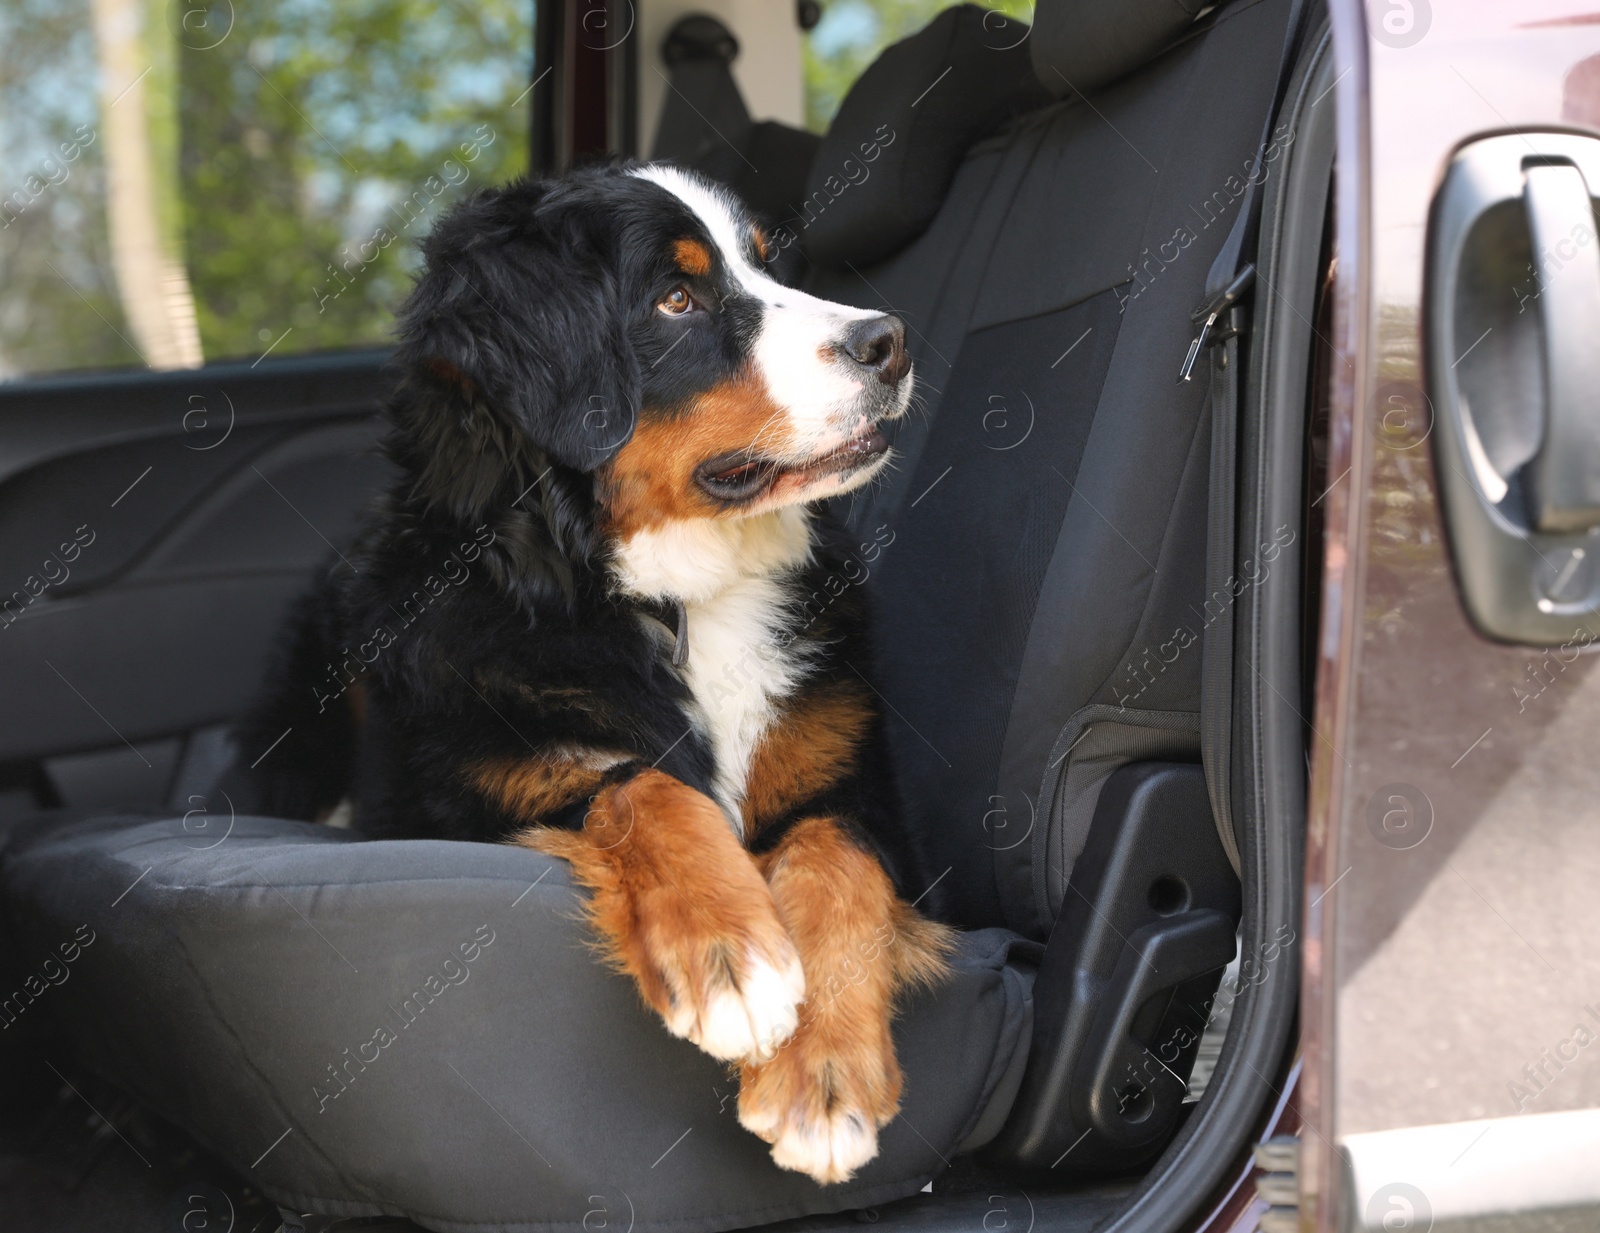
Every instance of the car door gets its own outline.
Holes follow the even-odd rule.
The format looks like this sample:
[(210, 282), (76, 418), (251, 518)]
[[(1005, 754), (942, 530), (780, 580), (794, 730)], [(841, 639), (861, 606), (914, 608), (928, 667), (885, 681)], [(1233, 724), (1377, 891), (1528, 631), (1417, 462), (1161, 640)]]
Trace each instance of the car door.
[(1600, 13), (1576, 0), (1519, 3), (1342, 0), (1332, 5), (1339, 72), (1338, 278), (1325, 582), (1309, 835), (1301, 1165), (1302, 1227), (1401, 1230), (1514, 1227), (1595, 1228), (1600, 1212), (1600, 960), (1593, 945), (1596, 877), (1600, 874), (1600, 675), (1596, 525), (1600, 525), (1600, 406), (1595, 403), (1600, 334), (1600, 253), (1593, 209), (1600, 182)]
[(374, 420), (392, 313), (408, 286), (417, 242), (452, 201), (527, 168), (531, 143), (534, 10), (532, 0), (497, 0), (468, 9), (382, 0), (356, 5), (235, 6), (110, 0), (59, 7), (25, 0), (0, 18), (5, 166), (0, 207), (0, 646), (0, 809), (13, 814), (39, 805), (223, 807), (204, 796), (229, 751), (220, 729), (252, 690), (281, 613), (315, 563), (339, 553), (365, 500), (386, 475)]

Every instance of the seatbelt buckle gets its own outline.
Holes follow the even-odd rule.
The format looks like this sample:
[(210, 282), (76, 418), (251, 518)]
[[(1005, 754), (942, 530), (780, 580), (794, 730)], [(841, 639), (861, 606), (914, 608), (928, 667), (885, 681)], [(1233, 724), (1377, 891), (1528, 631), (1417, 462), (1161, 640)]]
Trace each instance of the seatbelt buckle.
[(1246, 264), (1223, 290), (1210, 297), (1192, 313), (1191, 319), (1200, 325), (1199, 331), (1189, 348), (1180, 370), (1179, 383), (1191, 381), (1194, 367), (1202, 350), (1209, 346), (1224, 341), (1240, 332), (1236, 327), (1214, 332), (1218, 320), (1233, 307), (1254, 282), (1256, 270), (1253, 264)]

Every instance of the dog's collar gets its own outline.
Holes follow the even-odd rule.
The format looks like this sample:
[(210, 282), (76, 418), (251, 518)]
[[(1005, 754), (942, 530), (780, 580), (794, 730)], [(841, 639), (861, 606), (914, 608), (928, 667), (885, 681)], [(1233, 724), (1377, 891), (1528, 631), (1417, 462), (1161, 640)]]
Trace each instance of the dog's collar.
[(638, 601), (645, 611), (675, 633), (675, 641), (671, 661), (674, 668), (681, 670), (687, 665), (689, 651), (688, 636), (688, 620), (686, 607), (680, 599), (642, 599)]

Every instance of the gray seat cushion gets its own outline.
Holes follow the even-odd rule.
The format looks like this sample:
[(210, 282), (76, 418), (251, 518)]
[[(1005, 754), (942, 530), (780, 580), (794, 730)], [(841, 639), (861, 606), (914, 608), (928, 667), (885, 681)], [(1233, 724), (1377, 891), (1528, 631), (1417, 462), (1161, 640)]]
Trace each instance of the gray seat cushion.
[(895, 1032), (906, 1077), (903, 1112), (883, 1133), (881, 1154), (850, 1183), (826, 1188), (770, 1163), (765, 1145), (736, 1123), (736, 1084), (722, 1065), (669, 1033), (642, 1005), (629, 981), (597, 963), (565, 865), (526, 849), (438, 841), (370, 841), (350, 832), (276, 819), (46, 818), (15, 828), (0, 849), (0, 894), (24, 971), (55, 955), (59, 982), (7, 993), (6, 1016), (54, 1016), (80, 1064), (111, 1080), (234, 1165), (282, 1205), (328, 1215), (402, 1215), (444, 1230), (621, 1229), (712, 1231), (880, 1203), (918, 1191), (971, 1132), (1026, 1045), (1028, 978), (1005, 963), (1014, 936), (996, 929), (965, 935), (948, 985), (907, 1005)]

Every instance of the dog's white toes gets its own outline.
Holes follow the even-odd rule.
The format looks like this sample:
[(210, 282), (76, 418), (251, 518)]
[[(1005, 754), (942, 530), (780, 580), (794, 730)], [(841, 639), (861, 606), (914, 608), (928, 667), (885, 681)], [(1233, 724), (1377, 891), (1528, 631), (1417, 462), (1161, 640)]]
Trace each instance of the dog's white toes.
[(845, 1109), (829, 1115), (819, 1122), (800, 1119), (791, 1120), (772, 1147), (771, 1157), (780, 1167), (807, 1174), (822, 1185), (848, 1181), (857, 1170), (876, 1156), (878, 1148), (877, 1135), (870, 1118), (860, 1111)]
[(779, 966), (754, 950), (747, 955), (745, 967), (737, 987), (720, 990), (709, 999), (692, 1030), (683, 1033), (707, 1053), (723, 1061), (767, 1059), (794, 1034), (799, 1022), (799, 1008), (805, 996), (804, 977), (798, 958), (791, 952)]
[(698, 1017), (695, 1006), (691, 999), (684, 995), (680, 986), (674, 982), (672, 992), (672, 1006), (671, 1011), (663, 1014), (663, 1020), (670, 1033), (678, 1038), (696, 1040)]
[(770, 1144), (775, 1141), (782, 1122), (782, 1116), (775, 1108), (747, 1107), (746, 1103), (741, 1101), (738, 1108), (738, 1120), (744, 1128)]

